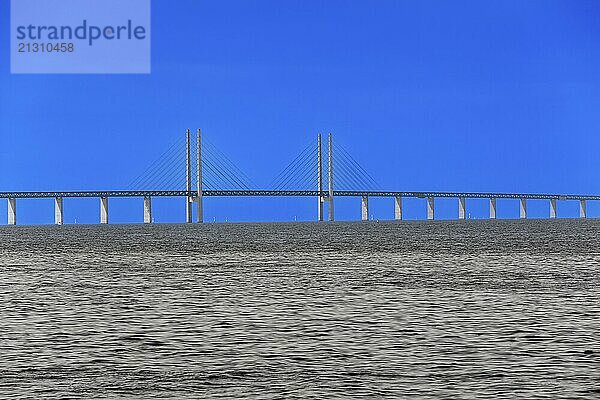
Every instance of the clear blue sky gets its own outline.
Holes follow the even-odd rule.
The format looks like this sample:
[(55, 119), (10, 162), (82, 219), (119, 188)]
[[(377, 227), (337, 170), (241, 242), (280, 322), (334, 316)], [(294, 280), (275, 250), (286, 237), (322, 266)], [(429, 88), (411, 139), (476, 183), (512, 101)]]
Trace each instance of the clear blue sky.
[[(9, 49), (9, 1), (0, 2), (0, 150), (0, 191), (61, 189), (70, 190), (123, 188), (187, 128), (201, 127), (208, 137), (258, 183), (267, 183), (320, 131), (332, 133), (386, 189), (414, 190), (550, 192), (600, 194), (600, 1), (503, 1), (235, 1), (152, 1), (152, 73), (148, 75), (10, 75)], [(307, 220), (316, 218), (316, 199), (207, 199), (206, 220)], [(30, 200), (19, 202), (19, 223), (48, 223), (53, 221), (52, 201)], [(98, 199), (65, 200), (65, 222), (97, 222)], [(142, 218), (142, 199), (124, 200), (111, 200), (112, 222), (139, 222)], [(155, 201), (157, 221), (183, 221), (182, 199)], [(340, 219), (360, 218), (360, 199), (339, 200), (336, 212)], [(372, 212), (376, 218), (393, 218), (392, 199), (373, 199)], [(425, 200), (405, 201), (407, 218), (425, 217)], [(456, 200), (437, 201), (437, 216), (447, 218), (456, 216)], [(499, 217), (518, 217), (518, 203), (512, 200), (498, 203)], [(474, 218), (487, 215), (487, 202), (474, 200), (467, 204)], [(547, 202), (530, 202), (531, 216), (547, 216)], [(577, 203), (559, 205), (559, 215), (575, 216)], [(600, 205), (588, 205), (590, 216), (600, 216)], [(6, 221), (6, 203), (0, 204), (0, 222)]]

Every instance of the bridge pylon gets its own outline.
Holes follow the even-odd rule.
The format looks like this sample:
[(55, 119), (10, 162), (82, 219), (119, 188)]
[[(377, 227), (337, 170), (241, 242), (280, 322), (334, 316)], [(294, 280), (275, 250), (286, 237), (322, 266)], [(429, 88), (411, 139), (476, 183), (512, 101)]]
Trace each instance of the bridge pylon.
[(191, 190), (192, 179), (191, 160), (191, 132), (189, 128), (186, 131), (186, 191), (188, 194), (185, 198), (186, 204), (186, 210), (185, 208), (186, 216), (186, 223), (192, 223), (192, 203), (193, 199), (188, 195)]
[(321, 222), (324, 220), (324, 200), (323, 189), (322, 152), (322, 138), (321, 133), (318, 133), (317, 144), (318, 152), (318, 169), (317, 167), (318, 173), (318, 221)]
[(191, 194), (192, 190), (192, 162), (191, 139), (191, 133), (190, 128), (186, 130), (186, 191), (186, 223), (192, 223), (193, 217), (192, 211), (193, 209), (193, 203), (196, 203), (197, 210), (196, 223), (203, 223), (203, 196), (202, 173), (202, 141), (201, 130), (199, 127), (197, 131), (196, 154), (196, 159), (197, 163), (196, 170), (197, 186), (195, 192), (195, 196)]
[(332, 135), (333, 134), (329, 133), (328, 142), (328, 198), (327, 196), (328, 204), (328, 221), (334, 221), (334, 200), (333, 161), (333, 142)]
[(327, 211), (328, 215), (327, 218), (330, 222), (334, 220), (333, 203), (333, 137), (330, 132), (327, 149), (327, 192), (323, 192), (323, 146), (321, 140), (321, 136), (320, 132), (317, 136), (317, 192), (319, 200), (317, 215), (317, 219), (320, 223), (324, 218), (323, 203), (327, 202)]
[(323, 192), (323, 165), (322, 142), (322, 137), (321, 133), (318, 133), (317, 140), (317, 162), (318, 166), (317, 171), (318, 177), (318, 221), (320, 222), (324, 220), (324, 202), (328, 202), (328, 221), (334, 221), (334, 196), (333, 173), (333, 145), (332, 134), (329, 132), (328, 139), (328, 188), (327, 192)]
[(197, 210), (197, 223), (203, 223), (203, 196), (202, 173), (202, 151), (201, 130), (202, 129), (198, 128), (197, 133), (197, 194), (196, 198)]

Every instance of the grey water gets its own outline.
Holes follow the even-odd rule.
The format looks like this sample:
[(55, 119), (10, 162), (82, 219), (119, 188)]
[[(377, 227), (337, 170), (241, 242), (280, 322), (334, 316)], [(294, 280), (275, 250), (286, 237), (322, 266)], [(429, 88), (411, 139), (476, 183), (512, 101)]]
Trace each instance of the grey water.
[(351, 397), (402, 398), (599, 398), (600, 390), (600, 220), (531, 220), (523, 221), (458, 221), (412, 222), (152, 225), (0, 227), (0, 398), (347, 398)]

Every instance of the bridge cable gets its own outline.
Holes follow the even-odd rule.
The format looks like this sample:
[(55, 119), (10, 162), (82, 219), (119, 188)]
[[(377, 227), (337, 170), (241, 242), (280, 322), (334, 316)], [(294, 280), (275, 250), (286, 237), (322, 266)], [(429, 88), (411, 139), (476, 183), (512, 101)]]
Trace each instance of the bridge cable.
[(289, 188), (293, 186), (298, 185), (300, 179), (302, 179), (302, 174), (306, 174), (306, 170), (311, 168), (313, 161), (315, 154), (316, 156), (317, 149), (313, 149), (308, 151), (301, 159), (296, 162), (294, 166), (290, 169), (289, 173), (281, 179), (276, 188), (277, 189), (285, 188)]
[(301, 160), (310, 149), (314, 147), (312, 144), (303, 149), (301, 153), (281, 171), (279, 173), (275, 178), (269, 185), (269, 187), (278, 187), (282, 182), (288, 176), (288, 172), (296, 167), (297, 163)]
[(149, 189), (153, 189), (157, 190), (162, 189), (165, 183), (169, 183), (173, 176), (175, 171), (181, 170), (181, 166), (180, 155), (175, 155), (165, 163), (163, 163), (163, 167), (159, 170), (155, 176), (151, 176), (141, 185), (151, 185)]
[(129, 187), (134, 189), (136, 185), (140, 183), (141, 180), (147, 178), (149, 172), (154, 170), (160, 162), (164, 162), (164, 157), (169, 153), (175, 148), (176, 148), (180, 141), (180, 139), (176, 139), (173, 144), (156, 159), (139, 175), (130, 183)]
[(171, 147), (169, 150), (165, 151), (161, 157), (153, 162), (146, 172), (136, 179), (136, 182), (133, 182), (130, 186), (135, 189), (135, 186), (139, 187), (143, 187), (145, 186), (154, 179), (156, 179), (157, 172), (162, 171), (164, 167), (172, 162), (172, 157), (178, 153), (174, 153), (177, 149), (178, 145), (180, 145), (181, 140), (177, 140)]

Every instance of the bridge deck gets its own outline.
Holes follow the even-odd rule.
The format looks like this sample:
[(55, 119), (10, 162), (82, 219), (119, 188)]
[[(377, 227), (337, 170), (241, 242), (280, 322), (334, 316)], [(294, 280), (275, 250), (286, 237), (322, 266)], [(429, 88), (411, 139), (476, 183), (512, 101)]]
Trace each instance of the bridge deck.
[[(575, 195), (520, 193), (464, 192), (408, 192), (386, 191), (343, 191), (334, 191), (334, 196), (358, 197), (362, 196), (377, 197), (393, 197), (400, 196), (404, 197), (423, 198), (431, 197), (438, 198), (472, 198), (543, 199), (572, 200), (600, 200), (600, 195)], [(58, 197), (71, 198), (102, 197), (173, 197), (196, 196), (196, 191), (147, 191), (125, 190), (123, 191), (59, 191), (35, 192), (31, 191), (19, 192), (0, 192), (0, 198), (54, 198)], [(269, 190), (204, 190), (202, 196), (219, 197), (241, 197), (245, 196), (262, 197), (285, 196), (289, 197), (318, 196), (319, 191)], [(326, 196), (327, 192), (323, 190), (322, 195)]]

